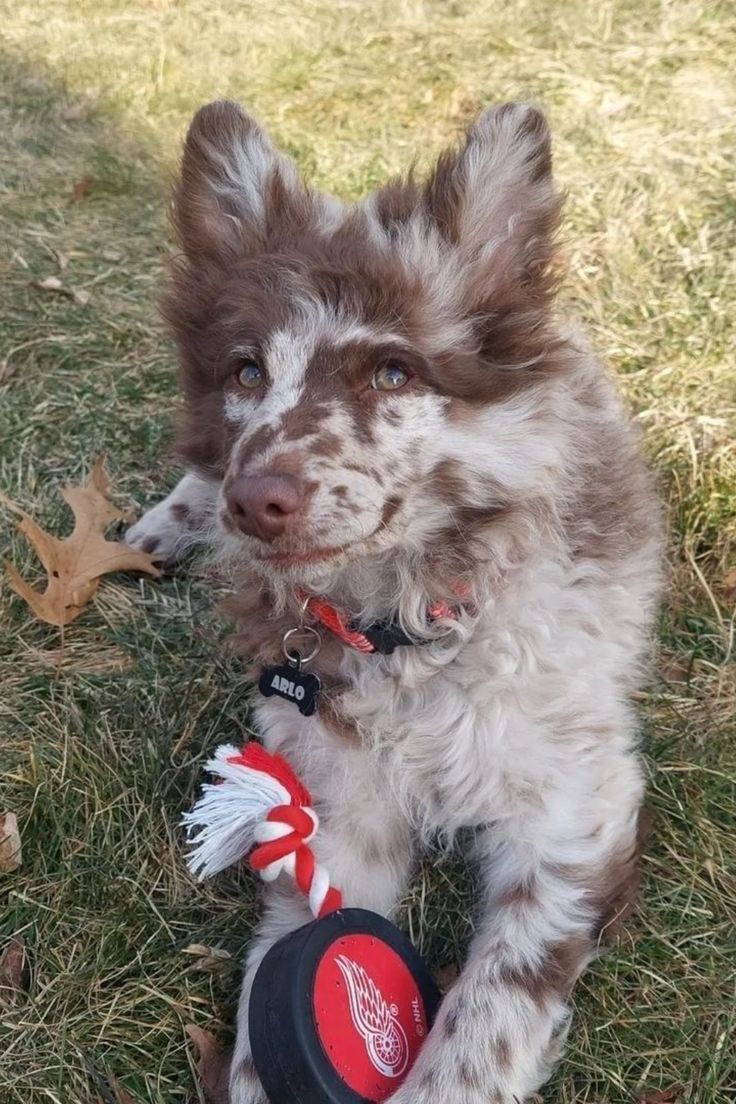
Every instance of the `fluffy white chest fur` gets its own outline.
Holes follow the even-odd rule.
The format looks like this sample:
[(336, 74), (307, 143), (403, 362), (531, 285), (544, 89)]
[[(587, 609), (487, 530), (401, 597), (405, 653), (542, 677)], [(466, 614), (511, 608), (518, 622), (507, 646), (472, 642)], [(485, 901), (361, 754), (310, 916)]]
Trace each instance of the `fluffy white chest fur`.
[[(317, 716), (304, 719), (287, 701), (260, 701), (255, 708), (256, 728), (270, 750), (286, 753), (297, 765), (328, 819), (338, 805), (341, 822), (348, 818), (350, 836), (371, 838), (393, 807), (423, 840), (439, 835), (450, 841), (460, 828), (503, 827), (519, 845), (528, 837), (540, 860), (546, 851), (551, 862), (603, 861), (620, 833), (632, 827), (641, 794), (639, 767), (633, 755), (636, 723), (626, 693), (637, 673), (658, 567), (653, 558), (647, 582), (638, 556), (630, 569), (641, 582), (638, 595), (623, 591), (620, 580), (586, 578), (586, 573), (536, 559), (504, 580), (479, 614), (462, 614), (458, 623), (445, 622), (445, 634), (435, 645), (398, 649), (392, 657), (362, 656), (346, 651), (340, 668), (347, 687), (340, 695), (341, 712), (356, 728), (349, 738)], [(619, 616), (624, 600), (629, 617)]]

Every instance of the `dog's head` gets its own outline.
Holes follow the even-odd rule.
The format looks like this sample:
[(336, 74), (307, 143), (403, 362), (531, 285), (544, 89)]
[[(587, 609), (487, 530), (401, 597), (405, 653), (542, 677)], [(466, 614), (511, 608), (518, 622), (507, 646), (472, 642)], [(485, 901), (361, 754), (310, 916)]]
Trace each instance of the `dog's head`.
[(485, 113), (470, 128), (460, 148), (443, 154), (423, 184), (410, 179), (390, 183), (355, 207), (305, 189), (292, 163), (273, 148), (262, 129), (235, 104), (221, 101), (199, 110), (189, 130), (174, 202), (174, 217), (182, 249), (164, 305), (180, 346), (186, 415), (181, 436), (182, 453), (198, 467), (223, 478), (218, 518), (224, 537), (271, 575), (307, 581), (354, 558), (399, 549), (421, 554), (458, 529), (462, 538), (530, 488), (553, 462), (554, 440), (543, 428), (543, 393), (565, 360), (549, 314), (554, 283), (553, 238), (561, 204), (552, 184), (549, 131), (537, 109), (513, 103)]

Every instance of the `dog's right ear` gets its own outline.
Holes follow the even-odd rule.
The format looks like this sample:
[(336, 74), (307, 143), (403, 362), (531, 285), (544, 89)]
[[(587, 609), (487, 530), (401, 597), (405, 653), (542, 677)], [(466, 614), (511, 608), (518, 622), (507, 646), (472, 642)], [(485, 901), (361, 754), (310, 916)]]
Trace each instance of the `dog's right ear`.
[(173, 216), (180, 243), (191, 261), (203, 257), (224, 264), (262, 244), (276, 221), (298, 221), (308, 217), (309, 203), (306, 191), (292, 162), (276, 151), (262, 128), (234, 102), (218, 101), (201, 108), (194, 117), (186, 138), (179, 180), (174, 191)]

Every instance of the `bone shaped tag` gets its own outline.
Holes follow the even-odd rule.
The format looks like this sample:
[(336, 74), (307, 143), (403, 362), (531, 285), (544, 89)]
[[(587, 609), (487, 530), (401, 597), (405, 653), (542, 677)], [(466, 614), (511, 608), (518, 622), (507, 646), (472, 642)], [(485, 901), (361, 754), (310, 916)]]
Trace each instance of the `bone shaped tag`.
[(266, 697), (277, 696), (296, 705), (301, 713), (306, 716), (314, 715), (317, 705), (317, 699), (321, 686), (320, 679), (314, 674), (302, 672), (297, 664), (286, 664), (270, 666), (263, 669), (260, 675), (258, 685), (259, 691)]

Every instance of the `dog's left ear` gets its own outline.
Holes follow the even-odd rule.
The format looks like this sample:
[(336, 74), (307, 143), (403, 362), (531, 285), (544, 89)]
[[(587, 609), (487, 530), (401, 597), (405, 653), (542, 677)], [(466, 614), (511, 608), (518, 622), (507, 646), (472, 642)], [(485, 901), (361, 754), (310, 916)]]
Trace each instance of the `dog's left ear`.
[(423, 198), (424, 212), (441, 236), (454, 246), (477, 294), (483, 298), (493, 284), (531, 285), (544, 278), (554, 249), (553, 238), (558, 224), (562, 201), (552, 182), (551, 138), (546, 118), (540, 109), (523, 103), (509, 103), (483, 113), (469, 129), (462, 147), (441, 155), (425, 186)]

